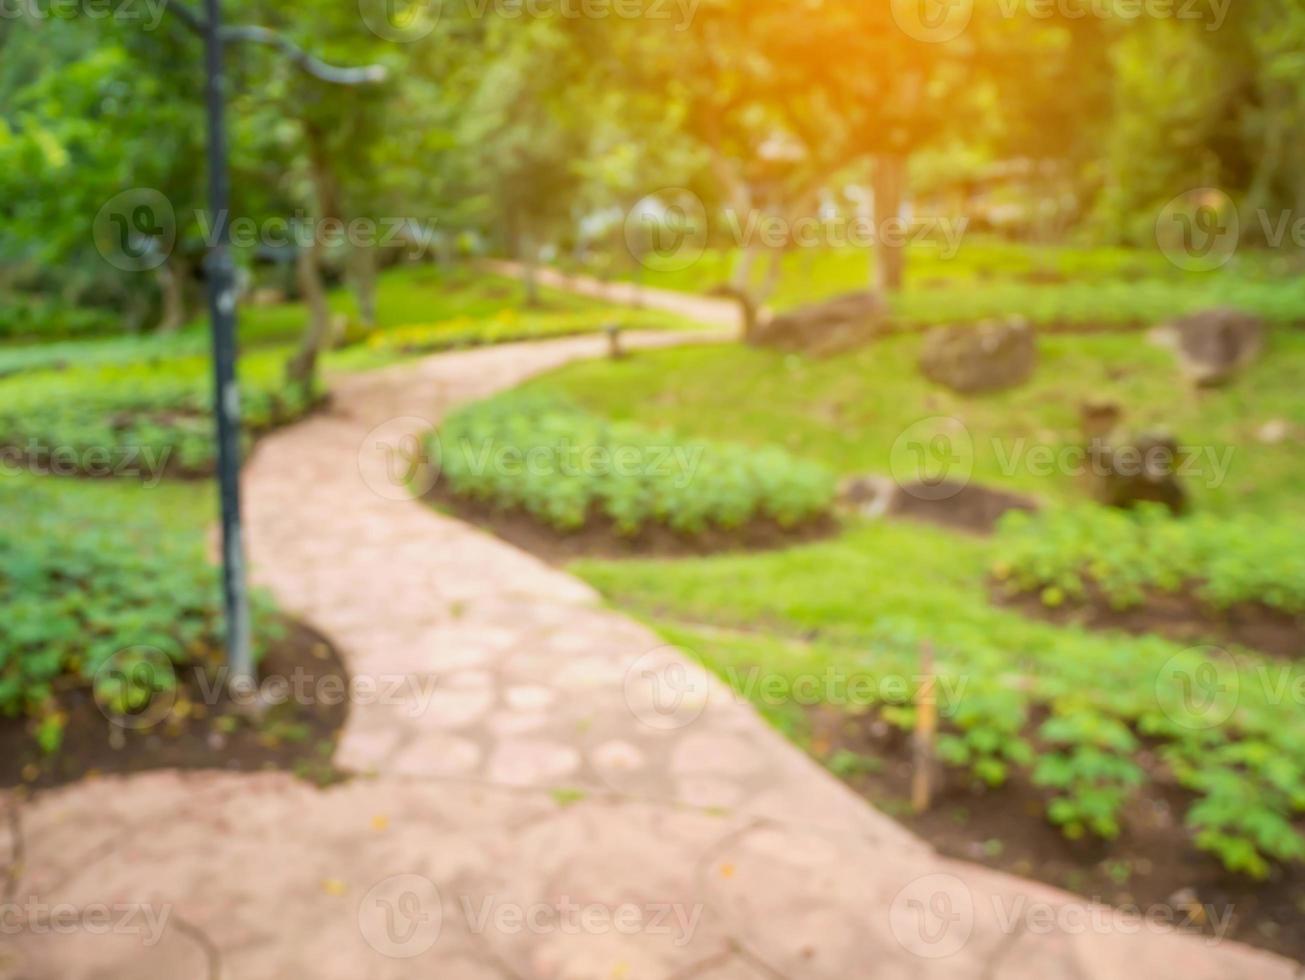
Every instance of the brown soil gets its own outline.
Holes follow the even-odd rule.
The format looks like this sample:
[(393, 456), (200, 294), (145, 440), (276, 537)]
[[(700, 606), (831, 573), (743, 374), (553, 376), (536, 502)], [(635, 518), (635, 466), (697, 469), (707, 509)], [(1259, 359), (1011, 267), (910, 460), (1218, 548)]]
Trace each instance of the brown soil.
[(959, 770), (947, 769), (929, 810), (917, 816), (909, 806), (912, 772), (910, 738), (899, 729), (869, 716), (853, 717), (827, 706), (812, 710), (813, 749), (825, 762), (841, 749), (868, 760), (867, 771), (843, 776), (844, 781), (869, 801), (936, 847), (941, 853), (1056, 886), (1103, 903), (1132, 908), (1162, 905), (1174, 909), (1174, 917), (1213, 937), (1225, 922), (1224, 936), (1305, 961), (1305, 868), (1277, 868), (1269, 880), (1260, 882), (1225, 871), (1215, 858), (1196, 849), (1182, 823), (1192, 797), (1155, 764), (1145, 793), (1132, 800), (1124, 812), (1124, 829), (1117, 841), (1068, 840), (1043, 817), (1048, 794), (1025, 778), (1014, 778), (993, 791)]
[(980, 534), (991, 534), (1001, 516), (1012, 510), (1031, 512), (1038, 508), (1032, 499), (1013, 493), (976, 484), (961, 485), (944, 481), (935, 485), (909, 484), (895, 493), (888, 508), (888, 514)]
[(991, 601), (1030, 617), (1061, 625), (1117, 630), (1133, 634), (1157, 634), (1182, 643), (1210, 643), (1240, 645), (1285, 658), (1296, 658), (1305, 654), (1305, 617), (1295, 616), (1258, 602), (1240, 603), (1221, 611), (1203, 602), (1189, 589), (1179, 594), (1152, 590), (1142, 605), (1121, 610), (1113, 608), (1099, 589), (1090, 591), (1086, 602), (1047, 607), (1036, 592), (1009, 593), (998, 583), (992, 583)]
[(285, 678), (292, 696), (268, 707), (256, 721), (230, 698), (212, 667), (179, 668), (175, 710), (152, 727), (140, 729), (111, 725), (85, 685), (59, 693), (59, 708), (67, 716), (61, 747), (54, 755), (45, 755), (37, 744), (31, 724), (25, 719), (0, 719), (0, 788), (20, 786), (32, 789), (55, 787), (99, 774), (118, 774), (160, 769), (286, 770), (323, 785), (341, 778), (331, 764), (338, 734), (348, 715), (347, 698), (336, 695), (348, 689), (348, 675), (338, 654), (320, 635), (300, 624), (286, 623), (286, 636), (266, 655), (258, 670), (268, 692), (267, 678)]
[(425, 499), (440, 510), (490, 532), (513, 545), (557, 566), (582, 558), (687, 557), (734, 551), (755, 551), (782, 548), (834, 535), (840, 527), (835, 519), (826, 517), (787, 529), (768, 519), (759, 519), (734, 530), (710, 529), (698, 535), (685, 535), (662, 526), (648, 525), (633, 537), (620, 533), (611, 520), (599, 512), (592, 513), (582, 529), (563, 533), (539, 521), (523, 509), (505, 510), (488, 504), (455, 496), (441, 480), (425, 495)]

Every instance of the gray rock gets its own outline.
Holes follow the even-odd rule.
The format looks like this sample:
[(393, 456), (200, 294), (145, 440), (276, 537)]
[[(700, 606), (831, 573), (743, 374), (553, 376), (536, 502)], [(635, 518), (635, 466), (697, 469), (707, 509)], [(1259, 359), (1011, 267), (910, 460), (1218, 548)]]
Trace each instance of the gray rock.
[(1183, 373), (1196, 384), (1202, 386), (1217, 386), (1225, 383), (1258, 358), (1263, 348), (1263, 322), (1259, 317), (1231, 309), (1212, 309), (1175, 320), (1170, 326), (1174, 335), (1173, 340)]
[(750, 340), (756, 345), (792, 351), (822, 354), (831, 354), (849, 350), (873, 340), (888, 330), (887, 305), (879, 294), (866, 291), (846, 294), (815, 304), (799, 308), (756, 325)]
[(1036, 367), (1037, 351), (1035, 334), (1025, 320), (985, 321), (978, 324), (934, 328), (925, 336), (919, 361), (921, 370), (929, 379), (963, 394), (990, 392), (1017, 386), (1027, 381)]

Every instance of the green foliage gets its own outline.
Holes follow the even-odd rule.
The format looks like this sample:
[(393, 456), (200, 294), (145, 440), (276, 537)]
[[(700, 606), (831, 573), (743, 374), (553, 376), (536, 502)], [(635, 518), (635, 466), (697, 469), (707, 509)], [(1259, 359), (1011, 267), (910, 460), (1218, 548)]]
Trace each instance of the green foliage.
[(597, 512), (612, 520), (620, 533), (633, 535), (649, 524), (660, 524), (685, 534), (698, 534), (710, 528), (735, 529), (762, 517), (789, 528), (828, 513), (834, 494), (833, 476), (820, 465), (802, 462), (777, 448), (755, 450), (736, 445), (678, 440), (671, 435), (626, 423), (610, 423), (557, 399), (529, 394), (509, 394), (461, 409), (447, 419), (431, 451), (441, 459), (441, 473), (455, 493), (503, 508), (522, 508), (546, 524), (563, 531), (579, 529)]
[[(35, 371), (0, 380), (0, 444), (10, 467), (22, 460), (61, 476), (82, 473), (97, 475), (193, 476), (211, 473), (215, 462), (210, 363), (205, 357), (176, 357), (129, 363), (108, 363), (67, 369)], [(245, 357), (241, 363), (242, 416), (247, 439), (300, 417), (313, 406), (321, 393), (284, 384), (280, 359), (271, 356)]]
[(1035, 516), (1014, 512), (1003, 519), (993, 572), (1013, 592), (1039, 591), (1048, 605), (1087, 598), (1090, 590), (1099, 590), (1116, 609), (1143, 605), (1150, 590), (1174, 593), (1190, 588), (1210, 606), (1221, 610), (1237, 603), (1258, 601), (1290, 613), (1305, 612), (1305, 561), (1298, 530), (1290, 523), (1277, 523), (1254, 517), (1220, 518), (1204, 515), (1175, 520), (1161, 507), (1143, 507), (1132, 513), (1092, 505), (1046, 511)]
[[(1298, 821), (1305, 810), (1305, 729), (1300, 720), (1299, 691), (1305, 690), (1305, 668), (1239, 652), (1235, 658), (1150, 637), (1095, 633), (1038, 622), (988, 604), (984, 579), (998, 545), (914, 524), (875, 523), (851, 529), (837, 539), (776, 552), (673, 561), (588, 561), (572, 566), (611, 600), (647, 615), (669, 640), (693, 652), (744, 696), (774, 689), (770, 677), (848, 679), (828, 690), (869, 690), (869, 697), (843, 706), (855, 717), (869, 709), (909, 731), (915, 711), (877, 681), (906, 677), (909, 697), (918, 690), (920, 644), (934, 644), (940, 759), (993, 786), (1019, 772), (1048, 791), (1047, 816), (1071, 836), (1114, 836), (1122, 831), (1128, 801), (1148, 787), (1175, 778), (1196, 796), (1186, 815), (1195, 843), (1234, 868), (1261, 876), (1273, 863), (1298, 861), (1303, 843)], [(802, 731), (802, 706), (761, 698), (757, 707), (786, 730)], [(1189, 706), (1182, 684), (1192, 679), (1198, 687)], [(679, 623), (716, 623), (728, 629), (710, 631)], [(851, 679), (876, 681), (854, 689)]]
[(44, 340), (89, 336), (113, 332), (118, 318), (108, 310), (63, 304), (47, 297), (34, 297), (0, 291), (0, 340), (40, 338)]
[[(176, 534), (155, 516), (145, 517), (94, 504), (78, 495), (64, 495), (8, 484), (0, 487), (0, 504), (7, 518), (0, 530), (0, 715), (38, 718), (37, 738), (47, 751), (57, 750), (64, 722), (57, 709), (57, 695), (71, 687), (95, 687), (98, 702), (112, 712), (135, 713), (146, 708), (155, 692), (168, 689), (177, 681), (168, 665), (213, 664), (219, 653), (221, 595), (218, 571), (206, 561), (198, 539)], [(256, 600), (256, 638), (268, 636), (270, 607), (261, 595)]]

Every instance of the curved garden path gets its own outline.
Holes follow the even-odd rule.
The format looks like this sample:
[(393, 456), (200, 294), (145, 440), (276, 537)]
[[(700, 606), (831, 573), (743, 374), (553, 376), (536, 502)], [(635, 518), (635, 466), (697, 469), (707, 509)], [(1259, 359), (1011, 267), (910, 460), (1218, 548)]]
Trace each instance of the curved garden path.
[[(1298, 965), (1248, 948), (1155, 930), (1049, 888), (945, 859), (857, 798), (654, 633), (603, 606), (586, 585), (475, 529), (402, 497), (393, 450), (451, 407), (575, 358), (599, 356), (604, 340), (583, 338), (453, 353), (338, 381), (333, 409), (263, 441), (245, 474), (253, 569), (284, 606), (333, 638), (359, 681), (336, 761), (355, 778), (321, 791), (285, 774), (159, 773), (84, 782), (26, 803), (0, 831), (0, 854), (13, 853), (5, 898), (29, 918), (0, 917), (0, 976), (9, 980), (384, 980), (419, 977), (443, 980), (737, 980), (955, 977), (1107, 978), (1172, 975), (1188, 980), (1268, 980), (1297, 976)], [(107, 934), (91, 927), (90, 909), (137, 909)], [(59, 902), (87, 917), (61, 932), (50, 925)], [(634, 345), (675, 343), (684, 336), (632, 336)]]

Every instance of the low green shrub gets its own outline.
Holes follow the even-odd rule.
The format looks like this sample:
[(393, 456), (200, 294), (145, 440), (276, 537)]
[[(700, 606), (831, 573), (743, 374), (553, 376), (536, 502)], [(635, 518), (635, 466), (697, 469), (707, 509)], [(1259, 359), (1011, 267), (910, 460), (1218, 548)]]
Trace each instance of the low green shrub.
[(1039, 592), (1047, 606), (1085, 598), (1091, 588), (1098, 589), (1114, 607), (1122, 609), (1143, 604), (1150, 589), (1173, 593), (1191, 589), (1207, 604), (1219, 610), (1241, 602), (1259, 601), (1288, 613), (1305, 613), (1305, 556), (1298, 531), (1291, 526), (1249, 517), (1223, 519), (1205, 515), (1175, 520), (1161, 507), (1145, 507), (1131, 513), (1092, 505), (1053, 510), (1036, 515), (1012, 513), (1002, 522), (993, 571), (1014, 592)]
[[(0, 506), (7, 517), (0, 529), (0, 716), (37, 718), (41, 742), (48, 752), (56, 748), (62, 727), (58, 698), (71, 688), (91, 688), (105, 710), (131, 713), (146, 708), (154, 693), (176, 684), (170, 665), (216, 663), (220, 655), (220, 584), (218, 571), (205, 560), (201, 543), (178, 535), (134, 511), (109, 516), (51, 493), (39, 494), (0, 486)], [(268, 600), (259, 594), (255, 600), (256, 639), (263, 643), (279, 634)]]
[(520, 508), (560, 531), (578, 530), (597, 514), (609, 518), (620, 533), (633, 536), (647, 525), (662, 525), (691, 536), (712, 528), (731, 530), (763, 518), (789, 529), (828, 513), (836, 490), (833, 475), (821, 465), (799, 460), (779, 448), (755, 448), (699, 440), (685, 441), (629, 423), (609, 422), (548, 395), (514, 392), (463, 408), (448, 418), (430, 449), (441, 461), (441, 474), (455, 494), (507, 509)]
[[(207, 475), (213, 471), (216, 454), (212, 409), (211, 363), (206, 357), (194, 356), (28, 372), (0, 381), (0, 458), (7, 470), (27, 468), (42, 474), (146, 477)], [(240, 369), (242, 419), (247, 444), (255, 435), (299, 418), (312, 408), (321, 394), (285, 384), (281, 357), (266, 355), (242, 357)]]
[(631, 311), (602, 308), (518, 309), (503, 307), (490, 314), (462, 314), (440, 321), (407, 325), (375, 332), (367, 340), (368, 347), (375, 351), (398, 354), (410, 354), (529, 340), (540, 340), (599, 332), (613, 323), (631, 329), (661, 329), (686, 325), (684, 321), (672, 315), (649, 311)]
[(78, 307), (51, 298), (6, 292), (0, 296), (0, 339), (26, 339), (39, 337), (43, 339), (85, 337), (112, 333), (118, 326), (121, 317), (106, 308)]

